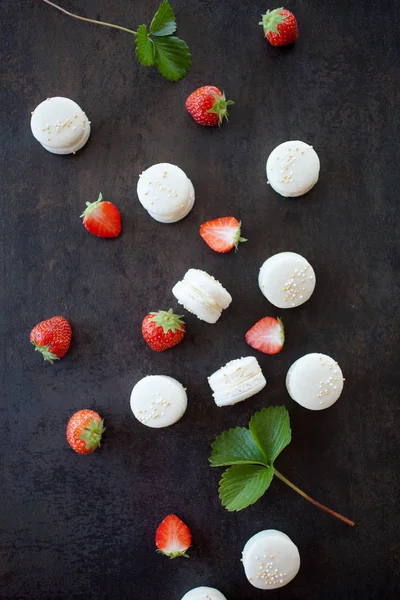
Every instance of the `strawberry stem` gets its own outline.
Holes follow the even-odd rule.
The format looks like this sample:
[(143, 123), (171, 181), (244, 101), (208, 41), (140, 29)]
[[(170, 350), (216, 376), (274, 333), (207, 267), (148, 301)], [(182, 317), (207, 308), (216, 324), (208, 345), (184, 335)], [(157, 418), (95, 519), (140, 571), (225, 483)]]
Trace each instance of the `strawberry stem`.
[(274, 467), (274, 472), (276, 476), (300, 495), (307, 500), (317, 507), (321, 509), (335, 517), (351, 526), (355, 526), (355, 523), (347, 518), (318, 502), (305, 493), (292, 483), (278, 471)]
[(118, 29), (137, 36), (137, 32), (127, 28), (106, 22), (101, 21), (87, 18), (74, 14), (59, 6), (49, 0), (42, 0), (47, 4), (57, 9), (67, 15), (74, 18), (91, 23), (105, 26)]

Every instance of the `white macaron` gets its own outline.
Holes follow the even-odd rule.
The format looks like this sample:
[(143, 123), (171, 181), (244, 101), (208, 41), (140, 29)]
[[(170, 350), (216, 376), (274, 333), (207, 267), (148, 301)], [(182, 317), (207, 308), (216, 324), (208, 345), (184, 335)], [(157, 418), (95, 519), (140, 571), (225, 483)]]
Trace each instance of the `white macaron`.
[(250, 583), (256, 588), (265, 590), (274, 589), (282, 587), (291, 581), (298, 573), (300, 566), (300, 557), (298, 549), (288, 536), (282, 532), (273, 529), (262, 531), (252, 537), (246, 544), (243, 550), (242, 560), (246, 576)]
[(267, 383), (256, 358), (252, 357), (244, 357), (229, 362), (209, 377), (208, 382), (213, 392), (214, 401), (218, 407), (232, 405), (245, 400), (256, 394), (264, 388)]
[(218, 280), (201, 270), (195, 269), (189, 269), (182, 280), (173, 287), (172, 292), (178, 301), (185, 309), (194, 314), (201, 320), (211, 324), (216, 323), (224, 309), (228, 308), (232, 300), (231, 296)]
[(266, 169), (268, 181), (271, 186), (276, 192), (285, 197), (297, 197), (306, 194), (318, 182), (320, 167), (320, 162), (318, 156), (313, 147), (301, 141), (289, 141), (281, 144), (272, 151), (267, 161)]
[(190, 211), (194, 205), (195, 195), (193, 184), (181, 168), (168, 163), (159, 163), (148, 168), (140, 174), (137, 188), (137, 192), (139, 200), (143, 206), (154, 219), (163, 223), (174, 223), (184, 218)]
[(344, 380), (342, 372), (337, 362), (330, 357), (326, 355), (318, 353), (310, 353), (298, 359), (290, 368), (286, 377), (286, 384), (287, 390), (292, 399), (304, 407), (311, 410), (322, 410), (328, 408), (336, 402), (342, 393)]
[(87, 117), (78, 104), (70, 99), (62, 97), (53, 97), (46, 100), (39, 104), (32, 114), (31, 121), (31, 129), (34, 136), (41, 144), (45, 149), (52, 153), (61, 155), (74, 153), (81, 149), (86, 143), (90, 134), (90, 122)]
[(182, 417), (186, 410), (187, 406), (187, 397), (185, 389), (178, 381), (168, 376), (163, 376), (158, 375), (143, 377), (134, 387), (131, 394), (130, 403), (133, 414), (142, 424), (152, 428), (161, 428), (169, 426), (175, 423)]
[(208, 587), (199, 587), (191, 590), (185, 594), (181, 600), (226, 600), (226, 597), (220, 592), (217, 589)]
[(316, 281), (314, 270), (305, 258), (296, 253), (290, 252), (283, 252), (274, 255), (266, 260), (261, 267), (259, 274), (259, 285), (262, 292), (267, 299), (274, 305), (279, 308), (291, 308), (299, 306), (307, 301), (311, 296), (314, 290)]

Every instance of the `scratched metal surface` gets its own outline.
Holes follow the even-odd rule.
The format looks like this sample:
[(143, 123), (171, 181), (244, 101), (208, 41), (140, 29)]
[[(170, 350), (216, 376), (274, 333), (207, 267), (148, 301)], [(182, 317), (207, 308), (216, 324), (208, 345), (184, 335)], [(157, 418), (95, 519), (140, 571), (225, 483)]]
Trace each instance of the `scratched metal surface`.
[[(6, 1), (1, 2), (1, 213), (0, 266), (1, 385), (0, 590), (1, 600), (112, 600), (116, 599), (179, 600), (192, 586), (209, 585), (219, 588), (229, 600), (258, 600), (267, 595), (247, 584), (240, 561), (241, 548), (250, 536), (263, 528), (277, 528), (288, 534), (300, 548), (301, 572), (290, 585), (274, 593), (274, 598), (316, 600), (398, 598), (398, 420), (399, 233), (398, 107), (399, 17), (395, 0), (315, 2), (300, 0), (290, 3), (299, 21), (300, 37), (294, 48), (278, 50), (267, 45), (257, 24), (265, 3), (200, 0), (174, 0), (180, 36), (190, 44), (194, 60), (191, 74), (177, 85), (166, 82), (155, 72), (136, 63), (128, 35), (68, 19), (39, 1)], [(286, 404), (291, 416), (293, 441), (278, 460), (279, 469), (312, 495), (357, 521), (353, 529), (322, 513), (275, 480), (264, 498), (241, 513), (229, 514), (220, 505), (216, 492), (220, 473), (207, 465), (210, 442), (225, 428), (245, 423), (255, 410), (270, 404)], [(313, 299), (297, 309), (283, 313), (288, 338), (282, 353), (274, 357), (257, 355), (269, 383), (262, 393), (235, 407), (219, 409), (213, 404), (206, 377), (229, 360), (249, 353), (243, 334), (260, 317), (276, 313), (257, 288), (258, 268), (269, 255), (285, 250), (300, 252), (312, 263), (318, 279)], [(219, 278), (231, 293), (234, 302), (214, 327), (187, 316), (188, 337), (178, 348), (156, 356), (141, 339), (140, 322), (148, 310), (176, 307), (170, 289), (189, 267), (200, 267)], [(92, 121), (92, 135), (85, 149), (75, 156), (61, 157), (49, 154), (31, 137), (29, 112), (45, 97), (62, 94), (78, 102)], [(172, 226), (153, 221), (140, 206), (135, 193), (138, 174), (152, 163), (172, 161), (184, 169), (196, 187), (196, 206), (185, 220)], [(323, 351), (338, 360), (347, 379), (341, 400), (327, 411), (311, 414), (290, 400), (283, 385), (286, 371), (295, 359), (310, 351)], [(288, 139), (300, 139), (314, 145), (321, 159), (321, 180), (306, 197), (291, 201), (278, 196), (265, 184), (265, 159), (276, 144)], [(177, 426), (158, 431), (142, 427), (130, 414), (130, 389), (141, 376), (160, 373), (176, 377), (188, 387), (189, 409)], [(229, 124), (212, 130), (197, 126), (183, 110), (186, 96), (204, 82), (218, 85), (236, 101)], [(70, 319), (74, 333), (72, 349), (60, 363), (47, 368), (28, 343), (30, 328), (39, 320), (61, 313)], [(90, 457), (78, 457), (67, 447), (64, 432), (68, 418), (76, 409), (98, 409), (108, 426), (102, 448)], [(158, 2), (121, 0), (63, 0), (64, 7), (127, 26), (148, 22)], [(108, 242), (87, 235), (78, 218), (86, 201), (96, 199), (100, 190), (122, 210), (124, 231), (120, 238)], [(232, 213), (243, 221), (243, 234), (250, 239), (237, 254), (219, 256), (207, 248), (197, 233), (203, 220)], [(154, 552), (154, 531), (168, 512), (177, 512), (190, 526), (194, 537), (190, 560), (170, 561)]]

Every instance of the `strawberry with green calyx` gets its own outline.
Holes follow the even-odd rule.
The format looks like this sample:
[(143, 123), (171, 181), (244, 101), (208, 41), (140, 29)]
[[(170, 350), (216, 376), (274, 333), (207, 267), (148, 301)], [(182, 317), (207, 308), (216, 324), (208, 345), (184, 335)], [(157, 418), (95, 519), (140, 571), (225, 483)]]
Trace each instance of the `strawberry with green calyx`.
[(240, 242), (247, 242), (246, 238), (241, 237), (241, 223), (234, 217), (221, 217), (202, 224), (200, 228), (200, 234), (209, 247), (219, 253), (226, 253), (234, 248), (237, 250)]
[(103, 195), (100, 193), (97, 201), (91, 203), (89, 202), (86, 203), (87, 208), (85, 210), (80, 216), (86, 229), (92, 234), (99, 237), (110, 238), (117, 237), (121, 231), (121, 219), (119, 210), (111, 202), (103, 201)]
[(266, 354), (272, 355), (280, 352), (284, 344), (285, 336), (283, 323), (280, 318), (266, 317), (257, 322), (246, 334), (246, 342), (252, 347)]
[(92, 452), (100, 446), (102, 435), (105, 431), (104, 422), (98, 413), (88, 409), (77, 411), (70, 419), (67, 426), (66, 436), (68, 443), (74, 451), (80, 454), (88, 454)]
[(190, 558), (186, 553), (191, 544), (191, 532), (185, 523), (175, 515), (169, 514), (162, 522), (157, 529), (155, 538), (157, 549), (157, 551), (171, 558), (181, 557)]
[(230, 100), (226, 100), (225, 94), (220, 91), (216, 86), (204, 86), (194, 91), (186, 100), (186, 109), (196, 122), (204, 126), (210, 126), (221, 125), (224, 118), (228, 121), (228, 106), (235, 103)]
[(181, 342), (185, 334), (185, 326), (181, 315), (176, 315), (171, 308), (167, 311), (150, 312), (145, 318), (142, 323), (142, 333), (143, 337), (148, 344), (154, 351), (159, 352), (172, 348)]
[(39, 323), (32, 330), (30, 334), (30, 341), (35, 346), (35, 350), (41, 352), (44, 359), (52, 364), (55, 360), (58, 360), (66, 354), (70, 346), (72, 335), (72, 331), (70, 323), (63, 317), (56, 316)]
[(268, 10), (266, 14), (262, 16), (262, 20), (259, 24), (263, 26), (265, 36), (273, 46), (282, 46), (294, 43), (298, 37), (298, 30), (296, 18), (291, 12), (286, 9), (281, 7), (273, 10)]

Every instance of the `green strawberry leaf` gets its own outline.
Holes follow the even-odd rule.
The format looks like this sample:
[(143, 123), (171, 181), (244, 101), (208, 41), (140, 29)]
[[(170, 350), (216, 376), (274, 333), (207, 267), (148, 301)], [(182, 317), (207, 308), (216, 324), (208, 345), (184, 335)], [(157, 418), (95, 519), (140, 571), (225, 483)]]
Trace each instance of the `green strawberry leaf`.
[(144, 66), (151, 66), (155, 64), (155, 50), (154, 45), (152, 39), (148, 36), (147, 29), (146, 25), (142, 24), (137, 29), (137, 34), (135, 40), (136, 52), (136, 56), (140, 63)]
[(156, 36), (165, 36), (173, 34), (176, 30), (176, 23), (174, 13), (172, 8), (168, 1), (169, 0), (164, 0), (155, 14), (149, 28), (149, 34)]
[(189, 71), (191, 67), (191, 56), (189, 48), (183, 40), (175, 36), (167, 36), (165, 37), (152, 37), (151, 39), (155, 49), (155, 63), (161, 75), (171, 81), (177, 81), (184, 77)]
[(219, 495), (223, 506), (229, 511), (239, 511), (256, 502), (267, 490), (273, 478), (274, 472), (273, 468), (260, 465), (235, 465), (225, 471), (220, 482), (219, 491)]
[(253, 438), (251, 433), (247, 428), (241, 427), (237, 427), (224, 432), (218, 436), (212, 445), (212, 453), (209, 459), (211, 466), (215, 467), (231, 465), (259, 464), (267, 466), (268, 462), (266, 458), (260, 450)]
[(284, 406), (265, 408), (255, 413), (252, 417), (249, 423), (249, 428), (255, 442), (270, 464), (271, 466), (280, 453), (291, 441), (291, 432), (289, 414)]

